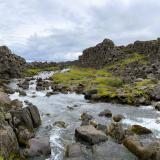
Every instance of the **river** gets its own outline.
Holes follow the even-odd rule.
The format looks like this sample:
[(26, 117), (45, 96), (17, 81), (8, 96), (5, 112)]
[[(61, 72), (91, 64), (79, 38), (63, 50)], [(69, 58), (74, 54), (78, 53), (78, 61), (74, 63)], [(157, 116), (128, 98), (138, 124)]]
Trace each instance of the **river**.
[[(105, 109), (111, 110), (113, 115), (117, 114), (121, 114), (125, 116), (125, 118), (122, 122), (124, 125), (126, 127), (133, 124), (139, 124), (152, 130), (154, 132), (148, 137), (142, 137), (149, 140), (160, 138), (160, 113), (151, 106), (132, 107), (124, 105), (107, 103), (90, 103), (89, 101), (85, 100), (83, 95), (79, 95), (74, 93), (62, 94), (61, 93), (48, 97), (46, 96), (47, 90), (43, 91), (36, 91), (36, 80), (31, 80), (30, 85), (28, 90), (26, 90), (27, 96), (19, 96), (18, 91), (10, 95), (11, 100), (17, 99), (23, 102), (25, 107), (24, 101), (27, 100), (37, 106), (40, 112), (42, 120), (42, 125), (38, 128), (36, 132), (36, 136), (50, 136), (50, 143), (52, 151), (51, 156), (47, 158), (38, 158), (35, 160), (63, 160), (64, 155), (65, 151), (65, 146), (75, 142), (74, 135), (75, 128), (80, 126), (81, 122), (79, 118), (82, 113), (86, 112), (92, 115), (98, 123), (105, 124), (105, 125), (110, 123), (111, 119), (100, 117), (99, 118), (98, 114)], [(136, 160), (137, 158), (121, 145), (116, 143), (109, 139), (108, 141), (102, 144), (95, 146), (94, 152), (88, 147), (86, 155), (86, 160), (108, 160), (112, 159), (125, 160)], [(53, 72), (44, 72), (34, 77), (36, 78), (40, 77), (44, 79), (48, 78), (55, 73)], [(67, 124), (67, 128), (63, 129), (53, 125), (57, 121), (63, 121)], [(18, 88), (17, 83), (20, 81), (17, 79), (13, 79), (10, 84), (13, 89)], [(73, 107), (73, 110), (69, 110), (67, 106)]]

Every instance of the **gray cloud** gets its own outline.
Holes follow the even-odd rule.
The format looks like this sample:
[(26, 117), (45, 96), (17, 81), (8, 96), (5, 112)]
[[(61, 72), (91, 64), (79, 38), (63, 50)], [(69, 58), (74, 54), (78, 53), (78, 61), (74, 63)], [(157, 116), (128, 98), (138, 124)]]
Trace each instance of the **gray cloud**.
[(63, 61), (76, 59), (86, 47), (89, 47), (98, 43), (107, 37), (113, 40), (118, 45), (130, 43), (138, 39), (143, 40), (154, 39), (158, 37), (160, 33), (159, 25), (160, 19), (160, 2), (156, 0), (83, 0), (47, 0), (43, 1), (37, 0), (16, 0), (12, 1), (8, 0), (0, 0), (0, 41), (0, 45), (8, 45), (13, 51), (29, 60), (44, 60)]

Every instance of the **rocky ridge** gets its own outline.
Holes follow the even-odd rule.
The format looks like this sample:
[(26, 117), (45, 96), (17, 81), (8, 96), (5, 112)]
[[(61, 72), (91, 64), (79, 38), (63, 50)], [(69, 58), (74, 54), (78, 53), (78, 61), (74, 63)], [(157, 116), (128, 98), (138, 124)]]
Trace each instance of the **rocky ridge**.
[(145, 41), (137, 41), (132, 44), (130, 44), (126, 46), (116, 46), (112, 40), (106, 39), (102, 42), (93, 47), (84, 50), (82, 55), (79, 58), (79, 60), (77, 64), (81, 66), (82, 67), (89, 67), (98, 69), (106, 67), (106, 69), (112, 71), (114, 74), (122, 76), (125, 80), (131, 81), (137, 78), (143, 78), (152, 77), (158, 79), (160, 79), (160, 68), (159, 70), (160, 64), (160, 39), (158, 38), (157, 40)]
[(1, 46), (0, 49), (0, 78), (3, 79), (18, 78), (22, 76), (23, 69), (25, 68), (26, 63), (25, 59), (12, 53), (10, 49), (9, 48), (5, 46)]

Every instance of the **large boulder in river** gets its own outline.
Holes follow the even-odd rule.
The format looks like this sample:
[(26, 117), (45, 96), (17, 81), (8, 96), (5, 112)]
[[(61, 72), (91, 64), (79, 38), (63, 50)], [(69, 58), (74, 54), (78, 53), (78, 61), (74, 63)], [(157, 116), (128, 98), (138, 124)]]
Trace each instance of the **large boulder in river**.
[(131, 152), (136, 155), (139, 159), (144, 160), (159, 160), (160, 158), (160, 142), (156, 141), (158, 142), (153, 142), (149, 144), (146, 144), (140, 141), (137, 137), (133, 136), (131, 136), (126, 138), (125, 138), (123, 142), (123, 145)]
[(26, 108), (29, 110), (33, 124), (33, 127), (36, 128), (39, 126), (40, 126), (41, 122), (41, 120), (39, 112), (37, 107), (33, 105), (31, 105)]
[(49, 139), (48, 137), (40, 137), (36, 138), (33, 138), (29, 140), (28, 144), (28, 148), (24, 150), (24, 153), (23, 153), (25, 157), (29, 157), (44, 156), (48, 156), (51, 152), (50, 144)]
[(76, 129), (75, 132), (75, 137), (79, 140), (81, 140), (88, 143), (92, 145), (95, 144), (106, 141), (107, 139), (107, 137), (105, 133), (101, 131), (96, 129), (96, 128), (91, 125), (85, 125), (87, 126), (82, 126)]
[(21, 77), (22, 73), (22, 72), (25, 67), (26, 62), (25, 59), (21, 58), (21, 57), (14, 54), (13, 55), (11, 51), (8, 47), (4, 46), (1, 46), (0, 49), (0, 75), (1, 79), (5, 79), (16, 78)]
[(10, 126), (5, 124), (6, 125), (0, 124), (0, 157), (2, 156), (3, 158), (7, 160), (11, 158), (9, 157), (12, 156), (12, 159), (15, 155), (16, 157), (19, 153), (19, 147), (17, 139), (15, 134), (13, 130)]

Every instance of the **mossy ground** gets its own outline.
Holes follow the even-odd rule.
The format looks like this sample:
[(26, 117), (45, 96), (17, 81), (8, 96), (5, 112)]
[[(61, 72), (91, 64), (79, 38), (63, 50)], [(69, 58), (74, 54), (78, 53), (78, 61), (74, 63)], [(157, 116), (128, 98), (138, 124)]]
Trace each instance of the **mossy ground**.
[(135, 53), (136, 52), (132, 53), (130, 57), (123, 59), (112, 65), (106, 66), (106, 69), (113, 69), (117, 67), (120, 67), (118, 68), (122, 71), (125, 69), (126, 65), (136, 62), (142, 64), (147, 64), (147, 62), (148, 62), (146, 58), (143, 54)]
[(54, 67), (49, 67), (37, 68), (39, 67), (35, 68), (37, 67), (33, 68), (26, 68), (24, 71), (24, 75), (25, 77), (29, 77), (34, 76), (41, 72), (46, 71), (54, 71), (60, 69), (58, 67), (52, 66)]
[(123, 83), (121, 79), (113, 76), (112, 74), (104, 70), (98, 70), (87, 68), (70, 68), (72, 69), (68, 71), (63, 73), (59, 73), (55, 74), (52, 78), (54, 83), (57, 84), (62, 84), (68, 87), (69, 87), (72, 85), (76, 86), (77, 85), (82, 84), (84, 85), (86, 90), (95, 89), (95, 88), (98, 89), (99, 94), (101, 93), (104, 88), (106, 88), (106, 91), (108, 88), (112, 88), (117, 87), (115, 88), (122, 86)]
[(124, 83), (122, 79), (120, 77), (116, 77), (112, 75), (113, 74), (108, 72), (104, 69), (102, 70), (98, 70), (87, 68), (78, 68), (72, 67), (69, 71), (62, 73), (58, 73), (54, 75), (53, 75), (52, 79), (55, 84), (61, 84), (69, 88), (69, 87), (74, 86), (81, 84), (85, 85), (85, 91), (96, 89), (98, 90), (97, 96), (104, 97), (109, 97), (110, 99), (114, 99), (114, 97), (124, 97), (124, 103), (131, 104), (135, 103), (134, 102), (135, 97), (143, 97), (147, 99), (149, 99), (149, 95), (148, 90), (152, 89), (155, 85), (155, 82), (149, 79), (144, 79), (138, 82), (127, 84), (129, 83)]

